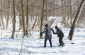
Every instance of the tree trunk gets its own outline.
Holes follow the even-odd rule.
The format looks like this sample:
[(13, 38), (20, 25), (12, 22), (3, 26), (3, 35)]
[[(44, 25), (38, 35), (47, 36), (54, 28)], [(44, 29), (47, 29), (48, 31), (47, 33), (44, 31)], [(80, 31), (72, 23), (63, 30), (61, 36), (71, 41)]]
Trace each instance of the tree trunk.
[(27, 3), (26, 12), (27, 10), (26, 15), (26, 35), (28, 35), (28, 25), (29, 21), (28, 14), (28, 1), (30, 0), (27, 0)]
[(23, 4), (23, 0), (21, 0), (21, 12), (22, 16), (21, 14), (22, 18), (21, 16), (22, 20), (23, 30), (23, 37), (24, 37), (26, 33), (25, 32), (25, 20), (24, 15)]
[(11, 38), (14, 39), (15, 27), (16, 20), (15, 11), (15, 1), (13, 0), (13, 29)]
[[(44, 11), (44, 1), (46, 0), (42, 0), (42, 9), (41, 13), (42, 11), (41, 16), (41, 21), (40, 28), (40, 32), (42, 32), (43, 23), (43, 19), (44, 13), (43, 15)], [(39, 37), (42, 38), (42, 36)]]
[(8, 1), (7, 10), (7, 18), (6, 25), (6, 29), (8, 26), (9, 17), (10, 5), (10, 1), (8, 0), (7, 3)]
[(72, 26), (72, 9), (71, 2), (72, 4), (71, 0), (70, 1), (70, 22)]
[(71, 40), (72, 40), (73, 34), (74, 34), (75, 26), (77, 20), (79, 16), (79, 14), (81, 10), (83, 4), (85, 0), (82, 0), (79, 7), (74, 20), (72, 26), (71, 24), (71, 29), (70, 30), (68, 39)]
[(9, 17), (9, 12), (7, 15), (6, 27), (7, 29), (8, 25)]
[[(19, 10), (19, 30), (21, 30), (23, 26), (22, 23), (21, 12), (21, 3), (19, 3), (19, 7), (20, 5)], [(21, 2), (21, 0), (18, 1)]]
[(32, 31), (34, 29), (37, 19), (35, 19), (35, 21), (32, 27)]

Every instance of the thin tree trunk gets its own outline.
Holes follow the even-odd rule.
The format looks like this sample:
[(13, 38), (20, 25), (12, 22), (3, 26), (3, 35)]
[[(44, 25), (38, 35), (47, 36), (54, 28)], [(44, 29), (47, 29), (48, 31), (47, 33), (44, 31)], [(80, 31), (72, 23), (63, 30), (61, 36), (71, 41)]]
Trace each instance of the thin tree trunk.
[(3, 15), (1, 13), (1, 18), (2, 28), (4, 29), (5, 28), (4, 25)]
[(25, 20), (24, 15), (23, 4), (23, 0), (21, 0), (21, 8), (22, 18), (21, 16), (22, 20), (23, 30), (23, 37), (24, 37), (26, 33), (25, 32)]
[(71, 22), (70, 22), (72, 26), (72, 9), (71, 2), (72, 4), (71, 0), (70, 1), (70, 18)]
[(23, 29), (22, 28), (22, 23), (21, 14), (19, 10), (19, 30)]
[(28, 35), (28, 25), (29, 21), (28, 14), (28, 1), (30, 0), (27, 0), (27, 4), (26, 11), (27, 9), (26, 16), (26, 35)]
[(79, 14), (81, 10), (83, 4), (85, 0), (82, 0), (79, 7), (74, 20), (72, 26), (71, 24), (71, 29), (70, 30), (68, 39), (71, 40), (72, 40), (73, 34), (74, 34), (75, 26), (77, 20), (79, 16)]
[(14, 39), (15, 27), (16, 20), (15, 11), (15, 0), (13, 0), (13, 29), (11, 38)]
[(8, 5), (7, 8), (8, 6), (7, 13), (7, 17), (6, 28), (8, 27), (9, 15), (10, 8), (10, 4), (9, 0), (8, 1)]
[[(19, 10), (19, 30), (21, 30), (23, 26), (22, 23), (21, 12), (21, 3), (19, 3), (19, 7), (20, 5)], [(21, 2), (21, 1), (22, 0), (18, 1)]]
[(7, 29), (8, 25), (9, 17), (9, 12), (7, 15), (6, 27)]
[(35, 19), (35, 21), (32, 27), (32, 31), (34, 29), (37, 19)]
[(46, 20), (44, 21), (48, 21), (47, 16), (48, 18), (47, 11), (47, 7), (48, 3), (47, 5), (47, 0), (45, 1), (46, 7), (46, 13), (45, 17), (46, 15)]

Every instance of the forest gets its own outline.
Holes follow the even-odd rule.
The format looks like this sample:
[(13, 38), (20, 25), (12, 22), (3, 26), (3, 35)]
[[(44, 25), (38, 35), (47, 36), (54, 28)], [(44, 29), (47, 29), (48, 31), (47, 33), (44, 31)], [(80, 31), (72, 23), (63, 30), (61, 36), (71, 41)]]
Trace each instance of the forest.
[[(85, 52), (82, 52), (85, 51), (85, 40), (84, 42), (85, 36), (85, 0), (0, 0), (0, 55), (62, 55), (60, 54), (69, 55), (85, 55)], [(44, 42), (45, 36), (46, 38), (45, 34), (43, 35), (41, 35), (42, 30), (43, 31), (46, 24), (48, 24), (52, 29), (53, 27), (54, 32), (56, 32), (55, 29), (56, 29), (55, 26), (59, 26), (57, 27), (60, 28), (64, 34), (63, 43), (64, 41), (65, 45), (64, 47), (60, 47), (56, 46), (59, 44), (59, 37), (55, 37), (59, 35), (57, 34), (52, 34), (52, 42), (53, 46), (52, 48), (48, 47), (49, 45), (48, 41), (47, 43), (47, 47), (45, 48), (43, 48)], [(77, 52), (81, 51), (80, 53)], [(73, 50), (74, 49), (76, 50)]]

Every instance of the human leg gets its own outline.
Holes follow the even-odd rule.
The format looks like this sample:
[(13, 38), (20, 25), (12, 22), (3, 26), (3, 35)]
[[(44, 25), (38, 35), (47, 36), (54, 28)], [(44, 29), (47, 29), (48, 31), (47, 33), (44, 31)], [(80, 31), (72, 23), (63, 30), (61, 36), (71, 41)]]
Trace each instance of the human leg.
[(63, 37), (59, 37), (59, 41), (60, 45), (58, 46), (63, 46), (64, 44), (62, 40), (63, 40)]
[(50, 47), (52, 47), (52, 43), (51, 39), (49, 39)]
[(46, 47), (47, 38), (46, 40), (45, 38), (44, 43), (44, 47)]

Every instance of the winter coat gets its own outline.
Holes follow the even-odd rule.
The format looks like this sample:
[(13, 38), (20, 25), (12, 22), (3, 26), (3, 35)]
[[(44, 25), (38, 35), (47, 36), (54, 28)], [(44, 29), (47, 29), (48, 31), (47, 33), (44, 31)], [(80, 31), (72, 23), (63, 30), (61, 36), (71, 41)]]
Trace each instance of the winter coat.
[(41, 32), (41, 34), (45, 33), (45, 39), (52, 39), (52, 33), (50, 33), (54, 30), (50, 27), (45, 27), (43, 32)]
[(56, 31), (58, 32), (56, 32), (59, 38), (60, 37), (64, 37), (64, 34), (60, 28), (56, 28)]

